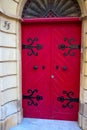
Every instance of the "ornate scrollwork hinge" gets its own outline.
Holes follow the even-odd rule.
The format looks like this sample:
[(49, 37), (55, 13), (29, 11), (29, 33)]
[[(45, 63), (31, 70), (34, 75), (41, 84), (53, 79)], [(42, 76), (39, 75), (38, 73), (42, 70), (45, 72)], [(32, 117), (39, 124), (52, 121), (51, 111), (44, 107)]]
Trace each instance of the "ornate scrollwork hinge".
[(35, 100), (38, 101), (43, 100), (43, 97), (39, 95), (36, 95), (35, 97), (35, 93), (38, 93), (38, 90), (36, 89), (33, 90), (29, 89), (28, 92), (29, 95), (23, 95), (23, 99), (25, 99), (29, 101), (27, 102), (29, 106), (35, 105), (33, 106), (38, 106), (38, 104), (39, 103), (35, 102)]
[(76, 49), (80, 50), (81, 47), (80, 44), (73, 44), (73, 42), (77, 41), (73, 38), (69, 39), (68, 38), (64, 38), (65, 43), (66, 42), (66, 40), (69, 45), (65, 45), (64, 43), (59, 45), (58, 44), (58, 48), (64, 51), (67, 47), (68, 48), (68, 52), (64, 52), (64, 54), (63, 52), (64, 56), (69, 56), (67, 55), (74, 56), (75, 54), (75, 53), (71, 51)]
[(28, 45), (24, 44), (22, 44), (22, 49), (28, 49), (29, 50), (27, 54), (30, 56), (33, 55), (38, 56), (38, 52), (35, 52), (35, 48), (36, 50), (40, 50), (44, 47), (42, 45), (37, 43), (38, 44), (34, 45), (35, 42), (38, 42), (38, 38), (33, 38), (35, 39), (29, 38), (28, 37), (27, 42), (29, 42), (29, 44)]
[(67, 103), (62, 105), (63, 108), (69, 107), (67, 108), (73, 108), (74, 106), (70, 104), (73, 102), (77, 102), (78, 103), (79, 102), (79, 98), (70, 97), (74, 95), (74, 92), (70, 91), (71, 92), (63, 91), (63, 95), (64, 94), (67, 96), (65, 97), (63, 96), (57, 97), (57, 101), (58, 101), (62, 103), (65, 101), (67, 101)]

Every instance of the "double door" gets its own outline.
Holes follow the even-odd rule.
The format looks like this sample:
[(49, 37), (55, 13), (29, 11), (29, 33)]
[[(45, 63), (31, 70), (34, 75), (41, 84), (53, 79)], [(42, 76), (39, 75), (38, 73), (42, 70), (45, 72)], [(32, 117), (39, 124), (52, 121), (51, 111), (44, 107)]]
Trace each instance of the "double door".
[(71, 22), (65, 21), (60, 22), (60, 21), (54, 22), (56, 21), (52, 22), (48, 21), (50, 22), (23, 22), (22, 25), (22, 79), (23, 107), (23, 111), (24, 117), (35, 118), (49, 119), (68, 120), (77, 120), (79, 102), (80, 70), (80, 45), (81, 29), (80, 22), (78, 21)]

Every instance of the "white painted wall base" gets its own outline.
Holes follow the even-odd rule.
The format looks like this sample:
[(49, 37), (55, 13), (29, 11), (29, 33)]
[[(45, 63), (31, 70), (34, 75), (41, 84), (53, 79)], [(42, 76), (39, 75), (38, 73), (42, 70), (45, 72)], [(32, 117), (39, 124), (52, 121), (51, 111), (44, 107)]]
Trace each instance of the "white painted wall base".
[(51, 120), (37, 119), (29, 119), (31, 118), (28, 119), (24, 118), (21, 124), (9, 130), (81, 130), (79, 127), (77, 122), (71, 121), (65, 121), (55, 120)]

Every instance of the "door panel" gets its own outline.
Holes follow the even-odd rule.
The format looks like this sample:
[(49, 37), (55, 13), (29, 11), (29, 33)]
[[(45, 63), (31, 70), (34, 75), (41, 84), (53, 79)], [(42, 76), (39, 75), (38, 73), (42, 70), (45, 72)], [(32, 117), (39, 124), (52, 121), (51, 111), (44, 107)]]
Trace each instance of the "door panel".
[(79, 103), (79, 99), (80, 67), (80, 50), (81, 38), (80, 40), (81, 34), (81, 27), (80, 22), (71, 22), (66, 21), (66, 22), (62, 21), (64, 22), (40, 22), (42, 23), (35, 22), (31, 23), (31, 22), (22, 24), (22, 71), (22, 80), (23, 90), (22, 88), (23, 94), (23, 109), (24, 117), (41, 118), (49, 119), (68, 120), (77, 120), (78, 111)]
[[(54, 49), (52, 49), (53, 53), (53, 59), (52, 63), (53, 65), (52, 72), (54, 76), (54, 79), (52, 79), (52, 100), (53, 102), (51, 103), (55, 105), (52, 106), (52, 118), (67, 120), (77, 120), (78, 109), (79, 105), (79, 95), (80, 77), (80, 47), (81, 41), (80, 43), (81, 31), (81, 27), (80, 23), (76, 22), (78, 23), (62, 23), (56, 24), (52, 26), (52, 45)], [(56, 69), (56, 66), (58, 66), (58, 69)]]
[[(51, 113), (50, 112), (51, 103), (50, 102), (50, 65), (50, 38), (49, 31), (50, 33), (50, 28), (48, 24), (40, 24), (36, 23), (38, 24), (27, 24), (29, 25), (23, 24), (22, 27), (22, 34), (23, 36), (22, 41), (23, 45), (22, 58), (22, 64), (23, 72), (22, 76), (23, 86), (23, 105), (24, 117), (49, 118)], [(31, 43), (33, 47), (30, 46), (30, 48), (28, 47)], [(39, 46), (36, 50), (35, 46)], [(30, 50), (32, 47), (33, 51), (31, 50)], [(27, 48), (26, 46), (27, 44)], [(38, 52), (38, 56), (37, 54)]]

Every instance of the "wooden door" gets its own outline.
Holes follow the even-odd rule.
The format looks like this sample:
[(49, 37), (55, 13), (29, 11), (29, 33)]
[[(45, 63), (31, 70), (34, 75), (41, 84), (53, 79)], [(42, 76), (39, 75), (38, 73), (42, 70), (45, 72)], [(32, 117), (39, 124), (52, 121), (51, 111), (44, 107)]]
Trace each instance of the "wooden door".
[(68, 22), (68, 21), (66, 22), (56, 23), (51, 26), (52, 30), (52, 62), (51, 75), (54, 75), (53, 79), (51, 79), (51, 83), (52, 85), (51, 89), (52, 93), (51, 92), (52, 100), (52, 118), (56, 119), (69, 120), (77, 120), (78, 118), (79, 100), (79, 95), (80, 77), (80, 56), (81, 34), (81, 23), (79, 22)]
[(50, 110), (51, 106), (50, 99), (50, 26), (47, 24), (34, 23), (30, 23), (28, 24), (24, 23), (22, 26), (22, 47), (23, 51), (22, 52), (22, 64), (23, 72), (22, 76), (23, 86), (23, 109), (24, 117), (29, 117), (44, 118), (48, 118), (51, 116), (51, 112)]
[(65, 120), (77, 120), (79, 101), (79, 96), (80, 64), (80, 45), (81, 29), (80, 22), (76, 19), (72, 21), (68, 19), (70, 21), (64, 20), (54, 19), (44, 20), (40, 19), (38, 20), (30, 20), (23, 22), (22, 27), (22, 50), (23, 48), (22, 55), (22, 72), (23, 98), (23, 109), (24, 117), (39, 118)]

